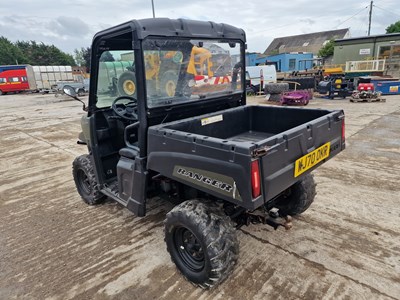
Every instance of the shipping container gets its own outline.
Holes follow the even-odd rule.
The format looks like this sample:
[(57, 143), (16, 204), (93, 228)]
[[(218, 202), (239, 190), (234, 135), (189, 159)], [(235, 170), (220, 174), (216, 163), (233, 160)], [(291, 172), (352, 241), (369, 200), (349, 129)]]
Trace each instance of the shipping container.
[(400, 94), (400, 81), (382, 81), (374, 83), (376, 91), (380, 91), (383, 95), (396, 95)]
[(0, 95), (6, 94), (10, 92), (17, 93), (25, 91), (36, 90), (36, 85), (34, 75), (32, 67), (28, 65), (9, 65), (5, 66), (0, 66)]
[(34, 71), (37, 89), (41, 91), (48, 91), (53, 89), (57, 85), (58, 81), (69, 81), (74, 82), (74, 78), (72, 72), (72, 66), (33, 66), (33, 71)]
[(78, 82), (83, 83), (84, 76), (80, 75), (73, 75), (72, 68), (71, 66), (42, 66), (20, 65), (10, 65), (6, 66), (0, 66), (0, 95), (10, 92), (33, 91), (39, 91), (46, 92), (56, 89), (58, 82), (69, 83), (74, 83)]

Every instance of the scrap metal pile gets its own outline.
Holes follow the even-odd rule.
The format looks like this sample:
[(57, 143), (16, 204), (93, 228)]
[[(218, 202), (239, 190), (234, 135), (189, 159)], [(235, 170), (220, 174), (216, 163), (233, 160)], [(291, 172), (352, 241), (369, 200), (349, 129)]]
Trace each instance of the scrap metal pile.
[(387, 100), (381, 97), (382, 93), (378, 91), (376, 91), (373, 84), (371, 83), (360, 83), (357, 90), (353, 91), (353, 92), (350, 99), (351, 102), (384, 102)]

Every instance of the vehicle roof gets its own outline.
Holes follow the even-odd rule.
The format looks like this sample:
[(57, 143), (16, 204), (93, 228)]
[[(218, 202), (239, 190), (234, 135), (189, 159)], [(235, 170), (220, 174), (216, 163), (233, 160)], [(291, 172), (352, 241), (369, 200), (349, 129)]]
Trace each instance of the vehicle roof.
[(246, 41), (245, 33), (244, 30), (224, 23), (216, 23), (209, 21), (201, 21), (182, 19), (156, 18), (151, 18), (147, 19), (133, 20), (124, 23), (99, 32), (94, 36), (94, 40), (107, 36), (111, 36), (123, 32), (134, 32), (138, 39), (144, 39), (149, 36), (176, 37), (186, 37), (204, 39), (232, 39)]

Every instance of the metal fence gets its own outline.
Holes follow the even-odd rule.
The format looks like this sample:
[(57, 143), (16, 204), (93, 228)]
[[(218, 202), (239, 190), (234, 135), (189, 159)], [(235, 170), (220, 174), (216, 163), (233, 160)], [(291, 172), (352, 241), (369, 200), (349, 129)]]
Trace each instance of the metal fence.
[(345, 68), (345, 72), (381, 72), (385, 71), (386, 62), (385, 58), (380, 60), (373, 60), (353, 61), (347, 61), (346, 64)]

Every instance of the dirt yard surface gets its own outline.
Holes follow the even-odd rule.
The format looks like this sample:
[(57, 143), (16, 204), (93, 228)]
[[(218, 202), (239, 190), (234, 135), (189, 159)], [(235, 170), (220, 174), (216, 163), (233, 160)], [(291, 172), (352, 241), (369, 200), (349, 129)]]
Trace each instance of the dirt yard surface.
[[(292, 231), (274, 230), (268, 226), (252, 225), (239, 230), (240, 256), (235, 270), (227, 280), (217, 288), (207, 291), (194, 287), (179, 274), (170, 259), (163, 241), (163, 219), (173, 205), (156, 198), (151, 198), (147, 217), (139, 218), (112, 201), (96, 207), (89, 207), (82, 202), (76, 191), (71, 174), (71, 165), (75, 156), (85, 153), (86, 147), (75, 144), (80, 128), (80, 118), (83, 113), (79, 102), (51, 95), (7, 95), (0, 98), (0, 299), (298, 299), (400, 299), (400, 96), (387, 96), (387, 103), (351, 103), (347, 100), (311, 100), (310, 108), (345, 109), (346, 116), (347, 150), (314, 171), (318, 193), (314, 203), (308, 211), (294, 220)], [(250, 103), (263, 102), (263, 97), (250, 99)]]

